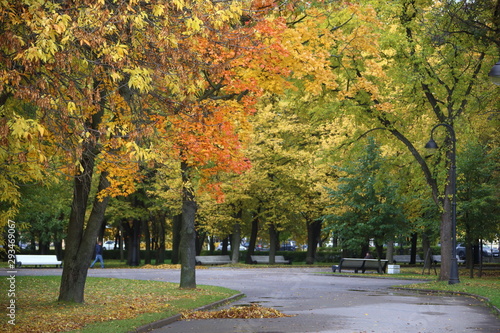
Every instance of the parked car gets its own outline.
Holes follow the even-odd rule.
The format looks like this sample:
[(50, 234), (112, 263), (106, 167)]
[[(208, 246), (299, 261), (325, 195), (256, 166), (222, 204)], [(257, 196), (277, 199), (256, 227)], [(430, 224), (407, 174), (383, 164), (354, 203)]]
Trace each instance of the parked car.
[(109, 240), (105, 242), (104, 241), (103, 248), (103, 249), (107, 250), (111, 250), (115, 249), (115, 242), (110, 240)]
[(296, 249), (296, 247), (294, 245), (290, 244), (282, 244), (280, 247), (280, 251), (295, 251)]
[[(493, 249), (489, 246), (485, 245), (483, 245), (482, 250), (482, 256), (485, 257), (498, 257), (499, 255), (499, 250), (497, 249)], [(457, 254), (461, 260), (465, 259), (466, 255), (466, 248), (464, 244), (459, 244), (456, 249), (457, 250)]]

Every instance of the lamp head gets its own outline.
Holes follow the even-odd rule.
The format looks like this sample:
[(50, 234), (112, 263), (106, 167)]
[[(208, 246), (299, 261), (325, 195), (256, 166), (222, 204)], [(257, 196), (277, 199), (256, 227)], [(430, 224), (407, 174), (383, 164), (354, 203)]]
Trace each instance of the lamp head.
[(500, 61), (499, 61), (492, 67), (488, 75), (493, 83), (497, 85), (500, 85)]
[(437, 149), (438, 147), (437, 143), (432, 139), (434, 138), (431, 138), (427, 144), (425, 146), (426, 149)]

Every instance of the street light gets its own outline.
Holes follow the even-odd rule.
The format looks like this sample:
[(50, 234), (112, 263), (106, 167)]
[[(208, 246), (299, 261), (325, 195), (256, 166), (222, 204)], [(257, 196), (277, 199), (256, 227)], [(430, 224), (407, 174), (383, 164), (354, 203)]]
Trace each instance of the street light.
[(425, 146), (425, 148), (434, 149), (438, 148), (438, 146), (434, 140), (433, 137), (434, 130), (438, 127), (441, 126), (445, 127), (449, 132), (451, 137), (452, 145), (452, 150), (450, 158), (451, 160), (451, 175), (452, 197), (452, 250), (451, 267), (449, 280), (449, 284), (454, 284), (459, 283), (458, 267), (456, 247), (456, 139), (455, 132), (453, 126), (446, 124), (441, 123), (434, 126), (431, 131), (431, 137), (429, 141)]
[(497, 85), (500, 85), (500, 61), (499, 61), (492, 67), (488, 75), (493, 83)]

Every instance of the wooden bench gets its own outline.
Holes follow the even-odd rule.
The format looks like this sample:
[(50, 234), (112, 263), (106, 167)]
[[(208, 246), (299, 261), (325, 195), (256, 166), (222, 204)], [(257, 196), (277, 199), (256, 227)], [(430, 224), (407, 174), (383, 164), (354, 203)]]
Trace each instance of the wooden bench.
[(339, 265), (337, 267), (336, 265), (332, 266), (332, 271), (335, 272), (337, 268), (339, 271), (339, 273), (344, 269), (353, 269), (356, 274), (360, 269), (364, 273), (369, 270), (372, 271), (376, 271), (380, 274), (385, 272), (388, 264), (388, 260), (384, 259), (379, 260), (377, 259), (372, 259), (350, 258), (342, 258)]
[(198, 265), (211, 265), (224, 264), (228, 264), (232, 262), (230, 256), (228, 255), (212, 255), (210, 256), (196, 256), (195, 258), (197, 266)]
[(56, 255), (16, 255), (16, 267), (33, 266), (55, 265), (57, 267), (62, 267), (62, 261), (57, 260)]
[[(393, 255), (393, 259), (394, 263), (410, 263), (411, 259), (411, 255)], [(415, 263), (424, 263), (424, 259), (423, 261), (418, 254), (416, 256)]]
[[(433, 255), (432, 258), (432, 262), (435, 263), (441, 263), (441, 255)], [(460, 259), (458, 255), (456, 255), (457, 261), (457, 263), (465, 263), (465, 260)]]
[[(252, 255), (251, 258), (252, 263), (255, 264), (269, 264), (269, 256), (261, 255)], [(285, 259), (284, 256), (280, 255), (275, 255), (275, 263), (278, 264), (292, 264), (292, 261), (290, 260)]]

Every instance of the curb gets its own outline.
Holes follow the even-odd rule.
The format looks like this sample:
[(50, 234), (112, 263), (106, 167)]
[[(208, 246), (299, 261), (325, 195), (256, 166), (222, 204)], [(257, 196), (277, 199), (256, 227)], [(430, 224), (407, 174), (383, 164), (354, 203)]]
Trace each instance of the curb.
[[(439, 290), (425, 289), (413, 289), (401, 287), (390, 287), (389, 289), (410, 291), (419, 292), (423, 292), (437, 294), (447, 294), (455, 296), (463, 296), (477, 298), (485, 301), (487, 306), (492, 309), (496, 316), (500, 317), (500, 309), (492, 304), (489, 298), (483, 296), (470, 293)], [(398, 279), (395, 277), (384, 277), (372, 276), (348, 275), (336, 275), (332, 274), (332, 276), (345, 277), (352, 277), (357, 278), (361, 277), (370, 278), (395, 279)], [(411, 281), (425, 281), (427, 280), (413, 279), (404, 279)]]
[(495, 306), (491, 303), (490, 299), (484, 296), (473, 294), (472, 293), (460, 292), (442, 290), (422, 289), (413, 289), (401, 287), (390, 287), (390, 289), (410, 291), (429, 293), (436, 294), (448, 294), (454, 296), (460, 296), (471, 297), (483, 300), (487, 303), (486, 306), (490, 307), (496, 315), (500, 317), (500, 309)]
[[(143, 333), (166, 326), (181, 319), (182, 314), (179, 314), (163, 319), (150, 323), (144, 325), (136, 328), (135, 330), (128, 332), (130, 333), (134, 332), (139, 333)], [(239, 293), (228, 298), (217, 301), (207, 305), (202, 306), (198, 308), (191, 310), (194, 311), (204, 311), (213, 309), (234, 301), (245, 296), (243, 293)]]

